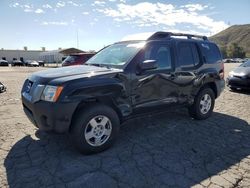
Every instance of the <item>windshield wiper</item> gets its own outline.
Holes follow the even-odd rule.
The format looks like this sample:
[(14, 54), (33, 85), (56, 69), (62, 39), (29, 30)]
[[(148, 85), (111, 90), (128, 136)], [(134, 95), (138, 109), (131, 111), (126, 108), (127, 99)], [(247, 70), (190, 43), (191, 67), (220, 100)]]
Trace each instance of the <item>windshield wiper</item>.
[[(108, 69), (113, 69), (114, 67), (112, 65), (108, 64), (101, 64), (95, 63), (91, 64), (93, 63), (87, 64), (87, 63), (84, 65), (92, 66), (90, 65), (100, 67), (104, 67)], [(120, 68), (116, 68), (114, 69), (118, 69)]]
[(92, 66), (90, 65), (94, 66), (101, 67), (101, 64), (96, 64), (98, 63), (92, 64), (93, 63), (89, 64), (87, 63), (84, 65)]
[(111, 68), (108, 64), (104, 64), (92, 63), (94, 64), (90, 63), (92, 64), (88, 64), (86, 65), (91, 65), (99, 67), (105, 67), (109, 69)]

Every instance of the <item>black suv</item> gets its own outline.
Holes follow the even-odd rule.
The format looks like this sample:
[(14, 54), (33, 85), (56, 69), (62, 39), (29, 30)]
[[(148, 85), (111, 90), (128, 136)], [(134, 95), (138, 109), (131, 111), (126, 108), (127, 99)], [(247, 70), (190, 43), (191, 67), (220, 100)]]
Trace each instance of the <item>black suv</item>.
[(218, 97), (224, 88), (224, 68), (218, 47), (204, 36), (184, 34), (178, 34), (166, 32), (157, 32), (144, 41), (130, 41), (118, 42), (103, 49), (89, 60), (84, 65), (46, 70), (32, 74), (25, 82), (22, 89), (22, 100), (24, 111), (29, 118), (39, 129), (47, 131), (53, 131), (62, 133), (69, 132), (72, 138), (74, 144), (82, 153), (94, 153), (102, 151), (111, 146), (118, 134), (119, 128), (121, 123), (129, 118), (143, 114), (166, 109), (171, 105), (179, 105), (186, 106), (189, 110), (190, 116), (196, 119), (205, 119), (209, 117), (213, 111), (215, 99)]

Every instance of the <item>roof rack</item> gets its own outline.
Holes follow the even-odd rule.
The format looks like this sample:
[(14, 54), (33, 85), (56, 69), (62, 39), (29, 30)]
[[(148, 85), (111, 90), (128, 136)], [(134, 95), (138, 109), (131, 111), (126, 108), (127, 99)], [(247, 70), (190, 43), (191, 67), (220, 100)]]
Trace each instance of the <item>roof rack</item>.
[(172, 37), (170, 36), (183, 36), (188, 38), (186, 39), (199, 38), (203, 40), (206, 41), (209, 39), (205, 36), (200, 35), (188, 34), (180, 33), (164, 32), (157, 32), (155, 33), (148, 38), (147, 40), (151, 40), (164, 39), (168, 39)]

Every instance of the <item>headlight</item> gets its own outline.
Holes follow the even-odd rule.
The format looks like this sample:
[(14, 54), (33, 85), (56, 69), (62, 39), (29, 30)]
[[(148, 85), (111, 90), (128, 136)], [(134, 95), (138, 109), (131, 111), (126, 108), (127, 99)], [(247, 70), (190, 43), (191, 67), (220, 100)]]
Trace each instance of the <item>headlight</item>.
[(52, 102), (56, 102), (60, 95), (63, 89), (63, 87), (61, 86), (53, 86), (47, 85), (44, 90), (41, 97), (41, 100)]
[(230, 72), (229, 72), (228, 76), (231, 77), (233, 77), (234, 72), (232, 71)]

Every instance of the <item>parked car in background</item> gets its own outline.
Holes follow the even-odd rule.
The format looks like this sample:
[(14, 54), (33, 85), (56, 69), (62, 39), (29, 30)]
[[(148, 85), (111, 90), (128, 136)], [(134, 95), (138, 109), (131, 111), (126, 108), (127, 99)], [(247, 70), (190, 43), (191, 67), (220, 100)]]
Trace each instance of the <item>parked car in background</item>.
[(223, 63), (231, 63), (231, 59), (223, 59)]
[(43, 66), (45, 66), (45, 62), (41, 60), (39, 62), (38, 60), (39, 66), (45, 67)]
[(223, 62), (226, 63), (242, 63), (243, 61), (243, 59), (238, 58), (235, 58), (231, 59), (223, 59)]
[(39, 65), (39, 63), (37, 61), (33, 60), (26, 60), (25, 63), (26, 66), (33, 67), (38, 67)]
[(96, 54), (94, 53), (76, 53), (78, 54), (74, 54), (67, 56), (67, 58), (62, 62), (62, 66), (68, 66), (77, 65), (81, 65), (83, 64), (93, 56)]
[(13, 66), (25, 66), (25, 63), (19, 60), (13, 60), (11, 64)]
[(223, 62), (226, 63), (241, 63), (245, 62), (245, 59), (238, 58), (235, 58), (231, 59), (223, 59)]
[(8, 66), (9, 65), (8, 61), (1, 59), (0, 62), (0, 66)]
[(44, 131), (53, 131), (61, 133), (65, 133), (69, 132), (72, 140), (77, 149), (82, 152), (87, 154), (100, 152), (110, 147), (118, 136), (120, 124), (126, 120), (147, 113), (159, 112), (159, 111), (168, 109), (172, 105), (187, 107), (191, 117), (197, 119), (202, 120), (210, 117), (213, 111), (215, 100), (223, 90), (225, 85), (224, 76), (224, 66), (219, 49), (216, 44), (210, 41), (204, 36), (164, 32), (157, 32), (144, 41), (129, 41), (119, 42), (104, 48), (82, 66), (72, 67), (65, 67), (41, 71), (33, 74), (25, 81), (21, 92), (23, 109), (27, 116), (35, 126)]
[(234, 58), (233, 61), (235, 63), (243, 63), (244, 61), (244, 59), (240, 58)]
[(234, 69), (230, 72), (229, 71), (229, 75), (226, 81), (227, 85), (231, 90), (244, 89), (250, 89), (250, 60), (247, 61)]

